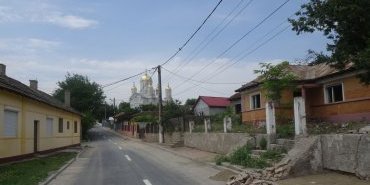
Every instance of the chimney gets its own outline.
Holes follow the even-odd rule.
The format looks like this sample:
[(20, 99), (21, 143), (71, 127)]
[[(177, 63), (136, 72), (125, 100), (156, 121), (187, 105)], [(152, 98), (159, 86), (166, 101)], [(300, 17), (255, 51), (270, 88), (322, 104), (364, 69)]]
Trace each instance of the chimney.
[(65, 90), (64, 93), (65, 95), (64, 100), (65, 106), (70, 107), (70, 90)]
[(6, 65), (2, 64), (0, 64), (0, 76), (5, 76), (6, 74)]
[(30, 88), (34, 90), (38, 90), (38, 81), (36, 80), (29, 80), (30, 84)]

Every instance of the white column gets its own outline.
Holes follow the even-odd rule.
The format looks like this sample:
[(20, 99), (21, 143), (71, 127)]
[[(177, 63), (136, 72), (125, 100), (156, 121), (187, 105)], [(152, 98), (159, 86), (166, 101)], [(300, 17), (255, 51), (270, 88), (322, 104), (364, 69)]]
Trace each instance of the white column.
[(223, 119), (224, 133), (227, 133), (227, 119), (226, 121), (227, 117), (224, 117)]
[(208, 133), (208, 128), (207, 117), (206, 119), (205, 117), (204, 122), (205, 133)]
[(294, 100), (294, 114), (295, 130), (295, 134), (298, 135), (305, 135), (307, 134), (306, 121), (305, 100), (301, 97), (295, 97)]
[(193, 133), (192, 132), (194, 125), (194, 121), (189, 121), (189, 133)]
[(276, 134), (276, 125), (275, 112), (275, 108), (273, 103), (271, 102), (267, 102), (265, 107), (266, 109), (266, 126), (267, 134)]

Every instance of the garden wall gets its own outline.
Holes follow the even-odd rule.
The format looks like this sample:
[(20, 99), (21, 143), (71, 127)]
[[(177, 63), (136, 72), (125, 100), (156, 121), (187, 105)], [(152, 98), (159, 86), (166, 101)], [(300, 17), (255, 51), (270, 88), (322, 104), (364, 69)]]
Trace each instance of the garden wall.
[(245, 133), (190, 133), (185, 133), (184, 140), (184, 142), (185, 146), (190, 147), (196, 148), (200, 150), (218, 153), (221, 154), (227, 154), (238, 148), (248, 143), (252, 145), (256, 144), (255, 143), (254, 138), (249, 135)]
[(322, 157), (323, 167), (327, 169), (342, 171), (352, 173), (354, 173), (358, 176), (364, 179), (370, 179), (370, 135), (366, 134), (334, 134), (330, 135), (321, 135)]

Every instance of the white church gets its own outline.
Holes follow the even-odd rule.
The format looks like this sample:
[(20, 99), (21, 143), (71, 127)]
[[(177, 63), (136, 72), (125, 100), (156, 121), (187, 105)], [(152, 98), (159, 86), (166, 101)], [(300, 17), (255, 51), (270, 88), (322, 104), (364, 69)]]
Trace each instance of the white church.
[[(133, 87), (131, 88), (130, 105), (131, 108), (137, 108), (141, 106), (139, 105), (146, 105), (150, 104), (157, 105), (158, 103), (159, 91), (158, 86), (155, 91), (154, 91), (152, 78), (146, 73), (141, 77), (140, 84), (140, 88), (139, 93), (134, 83)], [(164, 103), (171, 101), (172, 101), (172, 91), (169, 85), (165, 88), (165, 94)]]

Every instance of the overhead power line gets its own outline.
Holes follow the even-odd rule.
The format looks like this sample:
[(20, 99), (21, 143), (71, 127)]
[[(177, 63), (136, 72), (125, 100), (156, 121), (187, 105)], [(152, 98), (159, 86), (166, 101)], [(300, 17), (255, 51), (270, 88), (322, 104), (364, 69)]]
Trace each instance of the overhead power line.
[(180, 87), (181, 86), (188, 81), (198, 74), (206, 68), (214, 63), (223, 56), (227, 53), (233, 48), (241, 41), (252, 32), (262, 25), (265, 22), (277, 12), (285, 5), (291, 0), (287, 0), (283, 3), (273, 11), (261, 21), (251, 29), (247, 32), (241, 37), (234, 42), (225, 50), (220, 54), (213, 60), (209, 63), (204, 66), (190, 77), (182, 83), (175, 87), (176, 88)]
[(216, 38), (236, 19), (252, 2), (254, 0), (249, 0), (230, 20), (218, 31), (217, 31), (219, 27), (220, 27), (224, 24), (226, 20), (228, 20), (231, 15), (240, 7), (243, 2), (246, 2), (246, 0), (241, 0), (217, 26), (211, 31), (193, 51), (185, 58), (183, 63), (181, 63), (173, 70), (175, 74), (176, 73), (182, 69), (179, 67), (184, 67), (189, 64), (190, 64), (193, 59), (199, 54)]
[[(204, 25), (216, 10), (222, 2), (224, 0), (219, 0), (219, 1), (216, 5), (208, 15), (203, 21), (199, 27), (196, 30), (186, 41), (175, 53), (164, 62), (161, 64), (162, 66), (166, 64), (172, 60), (194, 37), (197, 33)], [(101, 86), (104, 88), (111, 86), (116, 84), (130, 79), (138, 76), (144, 73), (145, 71), (139, 73), (129, 77), (117, 81)], [(155, 69), (157, 68), (157, 64), (155, 67), (154, 67), (150, 69)]]
[[(199, 83), (207, 84), (220, 85), (229, 85), (242, 84), (245, 82), (205, 82), (197, 80), (193, 80), (195, 79), (191, 80), (191, 81)], [(163, 69), (173, 75), (183, 79), (187, 79), (187, 77), (177, 74), (167, 69), (162, 66), (162, 70)]]
[(166, 64), (172, 60), (190, 41), (197, 33), (203, 26), (211, 16), (216, 10), (219, 6), (223, 0), (220, 0), (217, 4), (213, 9), (202, 23), (196, 30), (186, 41), (179, 49), (164, 62), (160, 65), (162, 66)]
[[(228, 68), (247, 57), (249, 55), (253, 53), (260, 48), (265, 45), (272, 40), (285, 31), (291, 26), (289, 25), (281, 30), (277, 33), (253, 49), (251, 50), (243, 56), (238, 60), (233, 63), (222, 70), (218, 72), (216, 70), (217, 74), (219, 74), (224, 71)], [(182, 91), (176, 94), (174, 96), (182, 94), (192, 89), (201, 85), (203, 83), (199, 83)], [(200, 82), (206, 82), (206, 81), (211, 79), (216, 76), (210, 76), (210, 77)]]

